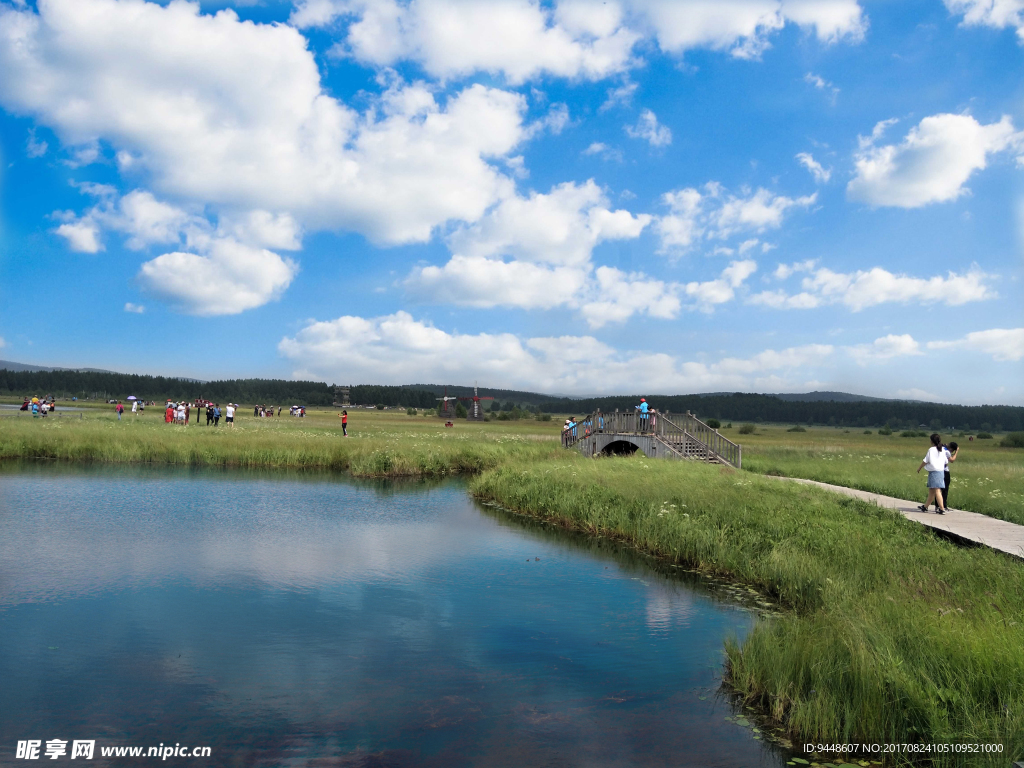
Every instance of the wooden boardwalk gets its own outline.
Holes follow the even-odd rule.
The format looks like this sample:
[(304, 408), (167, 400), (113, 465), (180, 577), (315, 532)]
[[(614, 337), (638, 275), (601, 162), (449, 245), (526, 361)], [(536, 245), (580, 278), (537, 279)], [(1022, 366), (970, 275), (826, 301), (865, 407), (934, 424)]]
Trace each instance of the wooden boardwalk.
[(920, 502), (910, 501), (831, 484), (798, 478), (777, 478), (808, 485), (812, 485), (899, 511), (904, 517), (957, 538), (978, 544), (1024, 559), (1024, 526), (976, 513), (951, 509), (944, 515), (919, 510)]

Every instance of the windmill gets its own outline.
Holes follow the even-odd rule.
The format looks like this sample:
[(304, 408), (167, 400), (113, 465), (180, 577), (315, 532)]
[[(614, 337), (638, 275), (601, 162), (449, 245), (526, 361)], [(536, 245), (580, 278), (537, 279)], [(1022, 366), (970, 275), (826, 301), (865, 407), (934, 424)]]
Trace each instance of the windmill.
[(454, 402), (460, 398), (453, 396), (451, 397), (447, 396), (447, 388), (445, 385), (444, 392), (444, 396), (434, 399), (441, 401), (441, 405), (439, 408), (439, 417), (450, 420), (455, 418), (455, 411)]
[(494, 398), (490, 396), (482, 397), (478, 396), (478, 388), (476, 382), (474, 384), (474, 394), (472, 398), (466, 397), (458, 398), (462, 400), (472, 400), (472, 406), (469, 410), (467, 418), (471, 421), (484, 421), (483, 411), (480, 405), (480, 400), (493, 400)]

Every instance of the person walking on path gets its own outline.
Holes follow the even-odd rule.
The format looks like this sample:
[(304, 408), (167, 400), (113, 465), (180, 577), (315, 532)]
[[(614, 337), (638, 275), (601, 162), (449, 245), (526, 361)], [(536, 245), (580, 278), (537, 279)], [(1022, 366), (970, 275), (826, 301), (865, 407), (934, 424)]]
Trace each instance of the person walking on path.
[(133, 401), (132, 406), (132, 413), (133, 415), (137, 415), (138, 411), (138, 401)]
[(118, 401), (115, 408), (119, 422), (121, 419), (124, 408), (120, 401)]
[(343, 437), (347, 437), (347, 429), (348, 417), (347, 410), (343, 410), (340, 415), (343, 431)]
[(938, 514), (944, 514), (946, 510), (942, 494), (944, 483), (944, 475), (948, 462), (947, 455), (942, 449), (941, 437), (937, 433), (933, 433), (930, 437), (932, 445), (927, 452), (917, 471), (919, 474), (922, 469), (926, 469), (928, 476), (927, 486), (929, 491), (927, 500), (924, 505), (919, 506), (920, 511), (925, 512), (934, 501), (938, 507)]
[(943, 445), (942, 449), (946, 455), (947, 459), (946, 469), (944, 471), (944, 484), (942, 496), (946, 508), (950, 507), (949, 497), (950, 477), (949, 464), (956, 460), (958, 452), (958, 444), (955, 442), (951, 442), (947, 445)]

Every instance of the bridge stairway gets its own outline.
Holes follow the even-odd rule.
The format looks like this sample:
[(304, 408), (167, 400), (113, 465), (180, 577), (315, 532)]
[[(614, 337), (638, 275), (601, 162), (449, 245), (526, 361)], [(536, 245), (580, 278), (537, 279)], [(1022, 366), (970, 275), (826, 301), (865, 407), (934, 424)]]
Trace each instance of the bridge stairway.
[(607, 444), (609, 440), (630, 442), (639, 448), (647, 441), (654, 441), (662, 449), (652, 448), (651, 455), (724, 464), (738, 468), (741, 464), (742, 447), (729, 440), (690, 413), (680, 415), (658, 414), (645, 418), (635, 413), (622, 413), (604, 414), (597, 412), (581, 419), (573, 433), (563, 435), (563, 443), (567, 447), (576, 447), (586, 455), (595, 455), (601, 441)]

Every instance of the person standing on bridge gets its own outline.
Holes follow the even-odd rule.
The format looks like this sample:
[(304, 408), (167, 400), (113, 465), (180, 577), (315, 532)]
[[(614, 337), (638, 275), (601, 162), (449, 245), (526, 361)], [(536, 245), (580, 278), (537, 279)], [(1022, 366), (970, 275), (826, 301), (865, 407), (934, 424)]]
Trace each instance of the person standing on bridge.
[(640, 404), (636, 408), (639, 414), (640, 428), (641, 432), (647, 431), (647, 427), (649, 416), (649, 406), (645, 398), (641, 398)]

